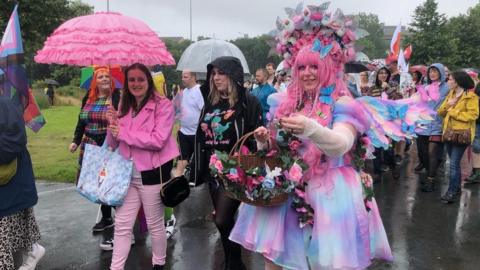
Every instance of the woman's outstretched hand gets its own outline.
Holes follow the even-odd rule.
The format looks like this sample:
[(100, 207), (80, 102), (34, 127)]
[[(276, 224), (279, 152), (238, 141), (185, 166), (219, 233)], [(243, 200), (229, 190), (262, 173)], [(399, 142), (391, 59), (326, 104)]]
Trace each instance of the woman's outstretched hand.
[(301, 115), (293, 115), (295, 116), (285, 117), (280, 119), (280, 123), (283, 129), (287, 132), (292, 133), (297, 135), (302, 134), (304, 133), (305, 129), (305, 123), (306, 117)]

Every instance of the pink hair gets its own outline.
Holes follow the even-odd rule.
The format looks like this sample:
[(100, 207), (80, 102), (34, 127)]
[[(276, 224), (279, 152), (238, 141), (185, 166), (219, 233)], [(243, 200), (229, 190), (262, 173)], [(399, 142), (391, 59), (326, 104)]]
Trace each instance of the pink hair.
[[(299, 52), (292, 67), (292, 81), (287, 90), (287, 99), (280, 104), (276, 114), (278, 118), (288, 115), (295, 112), (297, 105), (301, 102), (304, 97), (305, 91), (301, 87), (298, 75), (300, 66), (315, 65), (318, 67), (317, 76), (320, 82), (317, 90), (315, 93), (315, 100), (318, 100), (320, 88), (329, 86), (335, 83), (335, 89), (331, 96), (335, 100), (341, 96), (351, 96), (343, 80), (343, 66), (347, 58), (337, 42), (332, 42), (333, 47), (327, 55), (323, 58), (320, 57), (320, 53), (316, 51), (312, 51), (312, 45), (303, 47)], [(330, 105), (322, 104), (325, 107), (330, 107)], [(322, 111), (326, 109), (322, 107)]]
[[(313, 106), (315, 112), (321, 111), (326, 117), (319, 117), (315, 114), (311, 116), (324, 126), (329, 126), (332, 120), (332, 105), (322, 103), (318, 101), (321, 88), (335, 84), (335, 88), (331, 96), (334, 101), (342, 96), (351, 96), (343, 79), (343, 67), (348, 58), (337, 42), (332, 42), (333, 47), (327, 55), (323, 58), (320, 57), (320, 53), (316, 51), (312, 51), (312, 46), (306, 46), (300, 50), (292, 67), (292, 82), (287, 89), (287, 96), (284, 101), (280, 104), (276, 112), (276, 119), (288, 116), (292, 113), (297, 112), (297, 107), (304, 98), (305, 91), (302, 87), (298, 75), (300, 66), (314, 65), (318, 66), (317, 75), (319, 82), (318, 88), (315, 92), (315, 102)], [(323, 162), (324, 153), (312, 143), (308, 142), (301, 155), (310, 168), (305, 174), (305, 179), (309, 179), (315, 175), (323, 173), (328, 168), (328, 163)], [(327, 180), (321, 183), (327, 190), (333, 188), (333, 183)]]

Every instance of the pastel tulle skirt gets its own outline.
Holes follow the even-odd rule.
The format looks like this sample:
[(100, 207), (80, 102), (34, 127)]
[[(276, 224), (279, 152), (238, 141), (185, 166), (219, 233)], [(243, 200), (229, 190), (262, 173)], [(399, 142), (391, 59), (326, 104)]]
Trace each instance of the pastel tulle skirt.
[(374, 258), (390, 261), (393, 259), (388, 241), (375, 200), (370, 203), (370, 211), (367, 211), (363, 200), (361, 181), (358, 173), (351, 166), (329, 169), (321, 178), (330, 177), (334, 184), (330, 190), (326, 190), (320, 185), (313, 183), (321, 183), (321, 179), (314, 179), (307, 189), (307, 196), (315, 212), (314, 225), (300, 228), (298, 224), (297, 214), (290, 206), (291, 200), (279, 207), (256, 207), (245, 204), (241, 205), (235, 226), (229, 238), (248, 249), (260, 253), (267, 258), (285, 269), (305, 270), (332, 269), (363, 269), (369, 266)]

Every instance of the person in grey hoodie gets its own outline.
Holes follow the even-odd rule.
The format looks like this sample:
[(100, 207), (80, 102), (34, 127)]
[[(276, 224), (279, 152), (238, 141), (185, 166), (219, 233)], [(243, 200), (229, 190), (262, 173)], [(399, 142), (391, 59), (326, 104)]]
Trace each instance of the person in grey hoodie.
[[(444, 155), (444, 145), (442, 142), (442, 118), (436, 114), (434, 120), (417, 132), (417, 144), (419, 163), (415, 168), (415, 172), (419, 172), (426, 168), (427, 172), (427, 177), (420, 189), (425, 192), (432, 192), (434, 189), (434, 179), (439, 165), (443, 159)], [(427, 81), (426, 85), (417, 88), (418, 93), (423, 100), (426, 101), (431, 109), (436, 112), (438, 108), (442, 103), (449, 91), (448, 85), (445, 81), (446, 77), (445, 67), (439, 63), (433, 63), (427, 70)]]

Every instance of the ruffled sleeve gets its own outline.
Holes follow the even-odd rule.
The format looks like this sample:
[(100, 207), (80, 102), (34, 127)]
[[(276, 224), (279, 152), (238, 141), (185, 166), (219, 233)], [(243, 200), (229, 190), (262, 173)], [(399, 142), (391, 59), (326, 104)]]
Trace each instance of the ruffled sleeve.
[(364, 96), (356, 99), (343, 97), (336, 101), (333, 114), (333, 123), (345, 122), (354, 126), (358, 133), (366, 135), (375, 147), (379, 147), (388, 148), (389, 142), (388, 137), (396, 141), (402, 140), (406, 138), (411, 138), (416, 136), (416, 131), (420, 125), (433, 120), (431, 116), (434, 112), (428, 108), (427, 104), (418, 99), (412, 98), (393, 101)]

